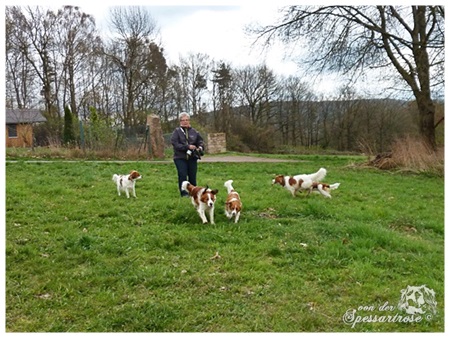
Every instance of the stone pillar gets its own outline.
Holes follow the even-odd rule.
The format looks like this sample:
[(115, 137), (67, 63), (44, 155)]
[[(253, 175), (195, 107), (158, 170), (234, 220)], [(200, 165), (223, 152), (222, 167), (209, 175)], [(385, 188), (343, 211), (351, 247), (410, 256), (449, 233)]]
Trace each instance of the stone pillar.
[(207, 153), (212, 154), (222, 153), (226, 152), (226, 134), (224, 133), (209, 133), (207, 136)]
[(157, 115), (147, 115), (147, 125), (149, 129), (149, 149), (151, 149), (151, 154), (152, 158), (157, 158), (161, 159), (164, 158), (164, 147), (165, 149), (164, 139), (161, 126), (160, 119)]

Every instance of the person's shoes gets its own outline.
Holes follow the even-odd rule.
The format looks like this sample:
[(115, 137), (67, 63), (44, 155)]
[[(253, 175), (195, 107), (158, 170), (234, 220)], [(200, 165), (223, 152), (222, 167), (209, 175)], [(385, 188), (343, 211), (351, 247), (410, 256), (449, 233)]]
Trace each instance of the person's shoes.
[(185, 193), (181, 193), (181, 197), (189, 197), (189, 194)]

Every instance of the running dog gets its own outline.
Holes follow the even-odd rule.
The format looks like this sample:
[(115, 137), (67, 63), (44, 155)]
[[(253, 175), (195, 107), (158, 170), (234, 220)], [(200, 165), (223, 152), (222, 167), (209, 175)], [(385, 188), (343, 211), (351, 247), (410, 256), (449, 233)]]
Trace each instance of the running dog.
[(196, 209), (204, 225), (209, 222), (205, 214), (208, 210), (209, 214), (210, 223), (214, 225), (214, 207), (218, 191), (217, 189), (211, 190), (208, 186), (204, 187), (194, 186), (189, 181), (184, 181), (181, 188), (188, 193), (191, 198), (192, 203)]
[(227, 198), (225, 204), (225, 213), (228, 219), (232, 219), (234, 216), (234, 223), (237, 223), (239, 220), (240, 214), (242, 207), (242, 203), (239, 196), (238, 192), (234, 190), (233, 185), (232, 187), (233, 180), (229, 180), (224, 183), (224, 185), (227, 189), (228, 193)]

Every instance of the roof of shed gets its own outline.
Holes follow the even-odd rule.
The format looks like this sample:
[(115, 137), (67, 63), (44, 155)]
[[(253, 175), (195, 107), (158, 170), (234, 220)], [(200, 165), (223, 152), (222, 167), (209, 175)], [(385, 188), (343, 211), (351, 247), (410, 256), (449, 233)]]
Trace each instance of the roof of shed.
[(11, 124), (30, 123), (43, 122), (47, 121), (47, 120), (38, 109), (6, 109), (6, 124)]

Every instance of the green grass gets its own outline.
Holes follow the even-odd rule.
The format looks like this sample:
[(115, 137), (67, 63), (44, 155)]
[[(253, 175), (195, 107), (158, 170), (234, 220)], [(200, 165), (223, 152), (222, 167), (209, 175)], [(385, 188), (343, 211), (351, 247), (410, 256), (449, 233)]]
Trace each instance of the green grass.
[[(216, 225), (203, 225), (189, 200), (178, 197), (174, 163), (133, 162), (129, 163), (60, 162), (46, 163), (29, 163), (22, 161), (6, 164), (6, 332), (287, 332), (408, 331), (444, 332), (444, 181), (442, 177), (384, 172), (347, 165), (362, 158), (347, 156), (288, 156), (303, 161), (296, 163), (199, 163), (198, 184), (220, 189), (215, 211)], [(343, 322), (345, 311), (363, 306), (375, 306), (375, 311), (357, 311), (361, 315), (382, 315), (378, 308), (385, 303), (396, 306), (403, 288), (424, 285), (436, 291), (437, 312), (431, 320), (418, 323), (359, 323), (353, 328)], [(291, 197), (289, 192), (270, 183), (274, 174), (292, 174), (314, 172), (321, 166), (328, 168), (327, 183), (342, 182), (330, 200), (318, 195)], [(239, 224), (231, 223), (224, 215), (225, 188), (222, 183), (232, 178), (245, 206)], [(137, 182), (137, 199), (118, 197), (111, 177), (113, 173), (126, 173), (132, 169), (139, 170), (144, 178)], [(211, 259), (217, 251), (222, 258)]]

